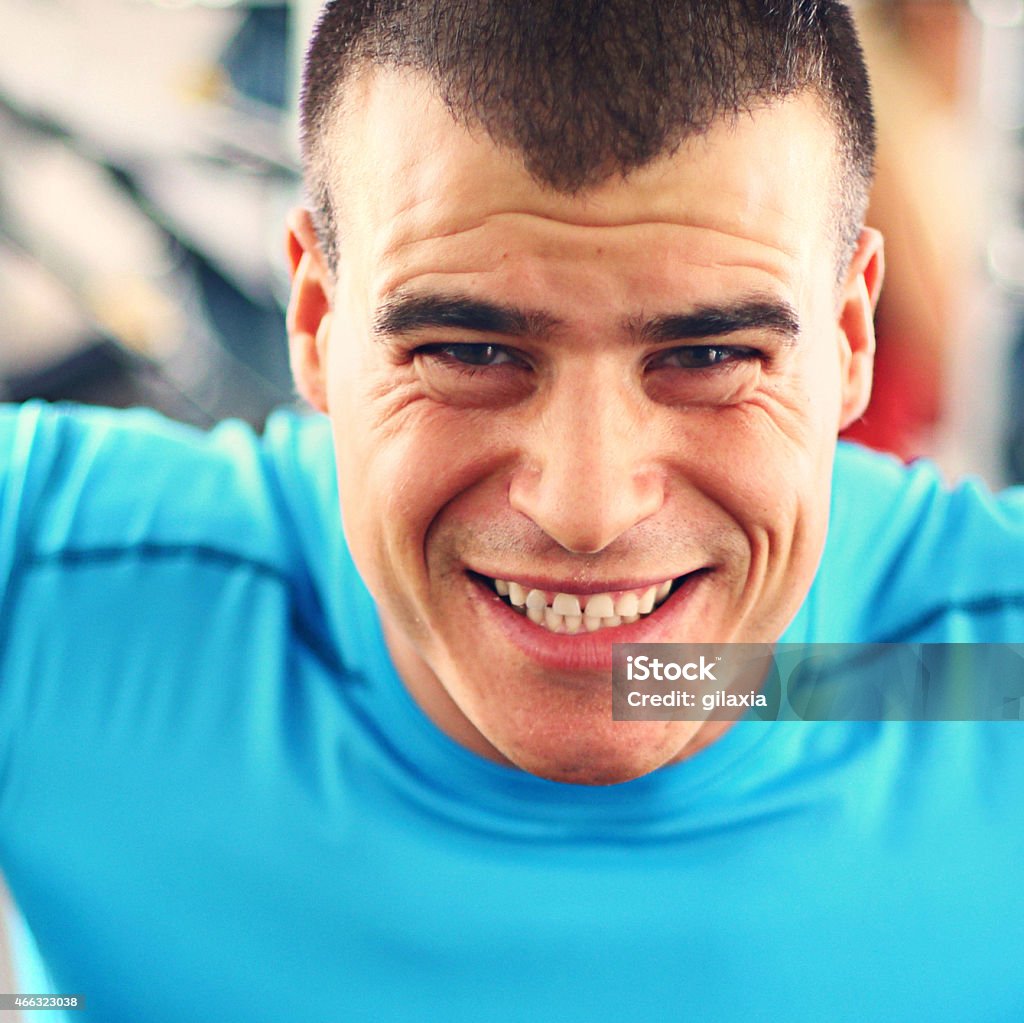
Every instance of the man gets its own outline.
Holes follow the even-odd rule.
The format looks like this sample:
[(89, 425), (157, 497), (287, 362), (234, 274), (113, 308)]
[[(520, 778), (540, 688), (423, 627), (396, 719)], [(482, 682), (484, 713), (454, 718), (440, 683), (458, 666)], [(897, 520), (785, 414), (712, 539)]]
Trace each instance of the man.
[(866, 81), (846, 9), (835, 3), (492, 3), (329, 4), (310, 52), (303, 111), (312, 211), (290, 221), (292, 360), (299, 391), (331, 421), (345, 538), (337, 519), (325, 420), (274, 419), (262, 441), (229, 424), (205, 439), (152, 418), (26, 408), (3, 420), (4, 490), (0, 490), (4, 867), (27, 926), (20, 938), (33, 989), (79, 993), (102, 1020), (263, 1019), (1016, 1019), (1022, 1009), (1019, 866), (1024, 834), (1017, 787), (1024, 749), (1020, 728), (1007, 724), (614, 722), (608, 681), (614, 642), (1019, 641), (1024, 634), (1024, 497), (944, 490), (928, 467), (908, 470), (834, 443), (868, 400), (881, 239), (861, 225), (873, 139)]

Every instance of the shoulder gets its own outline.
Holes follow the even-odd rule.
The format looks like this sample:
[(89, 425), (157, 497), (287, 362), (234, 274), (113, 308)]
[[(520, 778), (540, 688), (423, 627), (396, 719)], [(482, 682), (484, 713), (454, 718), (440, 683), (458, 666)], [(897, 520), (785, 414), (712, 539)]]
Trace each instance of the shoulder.
[(329, 445), (321, 442), (318, 424), (288, 413), (273, 418), (263, 439), (244, 424), (230, 421), (209, 432), (175, 423), (147, 410), (121, 411), (32, 403), (0, 410), (0, 548), (24, 561), (69, 558), (102, 552), (181, 550), (264, 563), (271, 569), (287, 573), (294, 564), (297, 520), (311, 504), (312, 496), (291, 493), (323, 462), (319, 475), (332, 477)]
[(896, 460), (841, 443), (836, 459), (831, 522), (821, 568), (812, 593), (816, 620), (815, 638), (837, 641), (987, 641), (1018, 642), (1024, 640), (1024, 487), (994, 494), (978, 481), (969, 480), (947, 487), (934, 465), (922, 461), (905, 468)]

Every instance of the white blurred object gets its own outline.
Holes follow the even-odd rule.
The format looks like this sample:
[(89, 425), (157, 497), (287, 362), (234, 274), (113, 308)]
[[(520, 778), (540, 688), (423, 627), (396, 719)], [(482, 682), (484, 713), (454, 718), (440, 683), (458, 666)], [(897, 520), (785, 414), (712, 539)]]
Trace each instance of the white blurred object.
[[(160, 286), (175, 267), (166, 237), (138, 209), (102, 170), (56, 140), (37, 137), (5, 124), (5, 157), (0, 164), (0, 190), (7, 212), (4, 230), (17, 244), (47, 266), (77, 306), (78, 314), (134, 349), (150, 355), (166, 356), (178, 342), (183, 322)], [(18, 319), (18, 333), (33, 333), (32, 317)], [(17, 305), (5, 307), (5, 320), (11, 325)], [(40, 309), (40, 322), (49, 324), (49, 317)]]
[(74, 353), (89, 330), (89, 323), (66, 288), (39, 264), (24, 253), (8, 247), (0, 247), (0, 306), (4, 311), (0, 324), (0, 380), (30, 373), (45, 365), (60, 361)]
[(1004, 225), (995, 231), (989, 242), (987, 250), (987, 261), (989, 270), (994, 280), (1005, 289), (1024, 294), (1024, 227), (1016, 224)]
[(1018, 26), (1024, 23), (1024, 0), (970, 0), (969, 6), (974, 14), (984, 25), (995, 28), (1005, 28)]
[(950, 409), (941, 440), (940, 460), (952, 477), (971, 471), (997, 487), (1006, 483), (1005, 448), (1012, 418), (1022, 412), (1009, 406), (1008, 382), (1011, 378), (1012, 343), (1019, 329), (1020, 293), (1024, 285), (1024, 235), (1020, 213), (1024, 193), (1019, 132), (1024, 125), (1024, 0), (971, 0), (970, 7), (981, 23), (975, 148), (984, 155), (986, 174), (981, 231), (983, 241), (968, 312), (963, 321), (962, 343), (954, 348), (950, 379)]
[(195, 6), (172, 10), (125, 0), (4, 0), (3, 31), (0, 35), (0, 89), (22, 109), (47, 117), (89, 140), (120, 161), (130, 162), (135, 155), (180, 152), (195, 145), (197, 128), (204, 117), (203, 104), (217, 56), (239, 25), (238, 11)]

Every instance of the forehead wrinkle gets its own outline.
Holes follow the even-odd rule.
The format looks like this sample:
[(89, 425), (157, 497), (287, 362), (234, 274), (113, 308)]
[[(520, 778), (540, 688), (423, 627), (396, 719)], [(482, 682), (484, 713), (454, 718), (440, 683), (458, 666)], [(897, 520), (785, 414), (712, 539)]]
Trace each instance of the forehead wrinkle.
[[(592, 209), (604, 211), (603, 217), (580, 208), (570, 211), (559, 204), (567, 202), (586, 203), (587, 196), (574, 197), (559, 193), (541, 194), (537, 208), (512, 208), (475, 214), (465, 210), (449, 212), (447, 223), (439, 218), (435, 224), (416, 217), (415, 213), (433, 203), (434, 196), (413, 201), (390, 214), (391, 224), (382, 232), (387, 240), (377, 248), (380, 255), (390, 255), (408, 247), (476, 233), (495, 226), (541, 223), (556, 233), (566, 230), (585, 234), (587, 243), (614, 242), (623, 230), (659, 233), (680, 230), (718, 236), (763, 249), (791, 261), (795, 257), (774, 238), (759, 238), (747, 233), (742, 227), (703, 208), (683, 209), (654, 209), (641, 216), (612, 215), (602, 203), (590, 203)], [(786, 224), (798, 224), (798, 217), (764, 206)], [(550, 210), (541, 207), (546, 200), (552, 204)]]
[[(430, 157), (437, 152), (442, 153), (441, 171), (458, 184), (458, 170), (473, 171), (471, 180), (486, 181), (492, 175), (459, 163), (460, 148), (442, 144), (452, 139), (427, 139), (432, 145), (420, 149), (402, 165), (394, 218), (390, 224), (379, 222), (383, 209), (375, 208), (370, 219), (379, 223), (363, 225), (374, 240), (368, 244), (376, 260), (399, 258), (402, 263), (416, 252), (418, 242), (443, 239), (480, 230), (490, 221), (524, 216), (556, 223), (563, 222), (566, 198), (580, 199), (566, 226), (593, 228), (596, 242), (600, 245), (599, 229), (652, 227), (658, 224), (709, 230), (727, 239), (733, 237), (763, 249), (764, 255), (753, 253), (757, 267), (781, 279), (801, 253), (769, 236), (748, 237), (746, 217), (718, 216), (700, 223), (708, 211), (706, 202), (680, 209), (677, 197), (650, 210), (655, 215), (636, 218), (608, 201), (624, 181), (659, 183), (681, 154), (675, 149), (663, 153), (625, 177), (615, 176), (571, 196), (540, 184), (528, 175), (518, 154), (503, 149), (505, 175), (498, 190), (512, 201), (505, 210), (489, 211), (487, 201), (472, 202), (451, 219), (435, 217), (432, 208), (447, 190), (439, 187), (434, 173), (421, 180), (418, 169), (422, 160), (436, 171)], [(399, 107), (412, 119), (411, 128), (437, 120), (457, 132), (456, 141), (467, 139), (487, 149), (500, 149), (490, 139), (454, 120), (446, 109), (436, 117), (440, 102), (428, 80), (414, 74), (390, 75), (376, 69), (364, 86), (370, 86), (367, 98), (376, 96), (392, 77), (405, 84)], [(359, 139), (346, 138), (346, 148), (352, 160), (363, 160), (362, 173), (354, 176), (359, 189), (365, 196), (395, 195), (395, 189), (380, 189), (379, 167), (373, 157), (384, 142), (369, 132), (370, 112), (360, 104), (344, 119), (360, 121)], [(788, 232), (798, 225), (793, 216), (763, 195), (754, 198), (748, 210), (758, 206)], [(703, 138), (692, 140), (692, 145), (711, 152), (718, 146), (713, 140), (721, 138), (725, 146), (738, 125), (722, 123)], [(816, 96), (808, 95), (803, 102), (813, 110), (815, 121), (831, 134), (832, 125)], [(791, 106), (791, 101), (769, 104), (767, 112)], [(832, 152), (828, 159), (834, 174), (836, 159)], [(713, 187), (715, 193), (728, 197), (728, 191)], [(492, 198), (496, 191), (489, 187), (486, 194)], [(337, 181), (335, 191), (342, 191), (342, 182)], [(394, 139), (389, 133), (387, 143), (392, 146)], [(470, 155), (480, 155), (476, 146)], [(748, 121), (756, 121), (751, 110)]]
[[(384, 291), (390, 291), (424, 272), (424, 266), (438, 255), (433, 246), (464, 238), (469, 247), (445, 250), (446, 266), (426, 268), (446, 273), (492, 272), (502, 266), (507, 255), (518, 255), (525, 244), (525, 255), (537, 241), (529, 232), (529, 224), (543, 224), (550, 240), (558, 244), (562, 239), (582, 250), (590, 250), (600, 256), (618, 251), (624, 237), (633, 249), (642, 245), (649, 259), (679, 258), (682, 254), (690, 266), (706, 269), (754, 270), (765, 274), (784, 285), (790, 283), (799, 261), (797, 255), (775, 241), (747, 237), (722, 225), (702, 224), (683, 218), (678, 220), (639, 218), (615, 222), (589, 223), (542, 212), (513, 210), (490, 213), (469, 223), (432, 225), (428, 229), (421, 223), (410, 230), (392, 225), (375, 247), (376, 262), (386, 266)], [(723, 252), (707, 252), (708, 242), (715, 249), (720, 241), (738, 240), (748, 247), (742, 258), (729, 258)], [(503, 233), (502, 228), (519, 224), (526, 232)], [(487, 233), (492, 230), (500, 232), (492, 238)]]

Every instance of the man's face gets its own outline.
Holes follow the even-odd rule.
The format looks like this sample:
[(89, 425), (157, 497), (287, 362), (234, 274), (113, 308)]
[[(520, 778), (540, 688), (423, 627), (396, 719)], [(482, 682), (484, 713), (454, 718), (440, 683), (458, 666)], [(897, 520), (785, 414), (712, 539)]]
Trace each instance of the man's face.
[(328, 278), (306, 217), (293, 222), (295, 280), (290, 325), (298, 385), (333, 421), (345, 531), (355, 560), (379, 606), (389, 647), (406, 685), (435, 722), (463, 745), (551, 779), (587, 783), (624, 781), (687, 755), (714, 736), (711, 723), (612, 721), (610, 667), (613, 642), (775, 641), (790, 621), (810, 587), (824, 542), (836, 432), (862, 410), (870, 384), (871, 302), (877, 279), (877, 237), (865, 234), (846, 283), (838, 287), (830, 218), (833, 137), (809, 96), (759, 109), (633, 174), (570, 197), (534, 183), (515, 156), (457, 125), (420, 79), (381, 73), (365, 79), (345, 129), (334, 186), (343, 219), (337, 277)]

